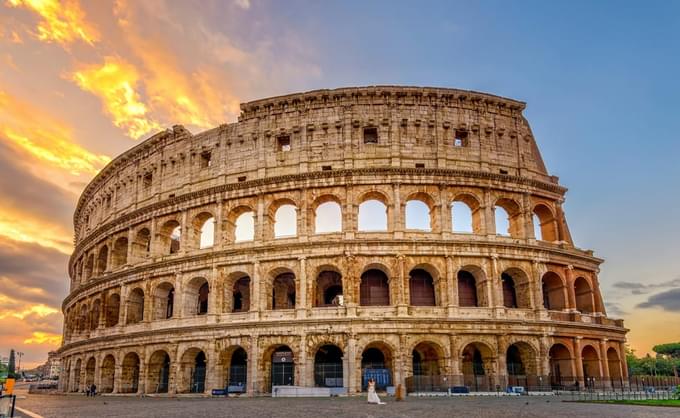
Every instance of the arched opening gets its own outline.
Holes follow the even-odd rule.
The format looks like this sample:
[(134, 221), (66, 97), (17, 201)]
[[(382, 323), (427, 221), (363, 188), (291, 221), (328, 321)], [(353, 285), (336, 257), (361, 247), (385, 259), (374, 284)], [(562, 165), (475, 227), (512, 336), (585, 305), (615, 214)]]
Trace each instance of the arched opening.
[(297, 207), (291, 204), (282, 204), (276, 211), (274, 217), (274, 238), (278, 238), (293, 237), (297, 235)]
[(314, 361), (314, 383), (316, 387), (343, 387), (343, 354), (341, 349), (334, 345), (324, 345), (317, 350)]
[(88, 387), (93, 384), (94, 384), (95, 378), (96, 361), (94, 357), (90, 357), (86, 364), (85, 375), (85, 383), (86, 387)]
[(120, 384), (119, 389), (120, 393), (136, 393), (138, 390), (140, 366), (140, 357), (135, 353), (130, 351), (124, 358), (122, 363)]
[(361, 275), (360, 292), (360, 305), (365, 306), (386, 306), (390, 305), (389, 285), (389, 280), (387, 276), (383, 271), (376, 269), (369, 269)]
[(361, 359), (362, 377), (362, 388), (366, 390), (369, 378), (375, 380), (376, 389), (384, 389), (392, 384), (392, 353), (389, 347), (382, 343), (372, 343), (363, 350)]
[(332, 306), (342, 306), (344, 301), (343, 296), (342, 278), (340, 274), (335, 271), (325, 270), (319, 273), (316, 280), (316, 289), (315, 306), (319, 307)]
[(553, 272), (546, 272), (542, 278), (542, 286), (543, 304), (546, 310), (562, 310), (566, 308), (564, 289), (564, 284), (560, 276)]
[(358, 220), (358, 231), (373, 232), (386, 231), (388, 230), (387, 207), (382, 201), (375, 199), (370, 199), (363, 202), (359, 205)]
[(144, 291), (140, 288), (134, 288), (129, 294), (127, 300), (127, 318), (126, 325), (140, 323), (144, 318)]
[(572, 357), (567, 347), (562, 344), (558, 343), (551, 346), (549, 352), (550, 374), (551, 384), (553, 388), (561, 388), (563, 385), (573, 383), (575, 374), (572, 365)]
[(167, 352), (160, 350), (153, 353), (149, 359), (148, 366), (147, 391), (154, 393), (167, 393), (169, 388), (170, 379), (171, 375), (170, 370), (170, 357)]
[(126, 237), (119, 237), (114, 243), (113, 249), (112, 260), (113, 268), (118, 268), (127, 264), (128, 240)]
[(118, 325), (118, 319), (120, 315), (120, 296), (117, 292), (110, 295), (106, 301), (106, 327), (112, 327)]
[(193, 224), (194, 234), (198, 236), (198, 248), (201, 249), (210, 248), (214, 246), (215, 238), (215, 219), (210, 213), (204, 212), (195, 217)]
[(148, 228), (141, 228), (137, 233), (134, 240), (132, 249), (133, 253), (136, 258), (144, 258), (150, 256), (151, 244), (151, 234)]
[(153, 320), (160, 320), (172, 318), (174, 313), (175, 295), (175, 288), (170, 282), (164, 282), (159, 284), (154, 291), (154, 311)]
[(576, 309), (582, 313), (592, 313), (595, 311), (594, 306), (594, 297), (593, 292), (589, 283), (586, 279), (582, 277), (578, 277), (574, 283), (574, 288), (576, 304)]
[(465, 201), (454, 201), (451, 206), (452, 232), (457, 233), (475, 233), (473, 225), (473, 213), (471, 208)]
[(199, 393), (205, 392), (205, 385), (207, 361), (205, 353), (201, 350), (197, 348), (190, 348), (185, 352), (181, 358), (181, 382), (179, 382), (178, 388), (180, 392)]
[(621, 360), (618, 353), (616, 349), (611, 346), (607, 351), (607, 360), (608, 364), (609, 374), (612, 379), (621, 379), (623, 375), (622, 370), (621, 364)]
[(90, 326), (89, 329), (92, 330), (96, 330), (99, 325), (100, 314), (101, 310), (101, 301), (98, 299), (93, 302), (90, 312), (90, 316), (89, 321)]
[(296, 301), (295, 274), (288, 272), (277, 275), (274, 279), (272, 285), (272, 301), (271, 306), (273, 310), (284, 309), (294, 309)]
[(255, 214), (252, 210), (239, 215), (235, 221), (234, 238), (235, 242), (239, 242), (250, 241), (254, 240), (255, 230)]
[(101, 367), (101, 382), (97, 390), (102, 393), (109, 393), (113, 392), (115, 375), (115, 358), (109, 354), (103, 359)]
[(102, 274), (107, 270), (108, 254), (108, 246), (104, 245), (105, 246), (102, 246), (98, 254), (97, 263), (97, 275), (101, 275)]
[(430, 208), (423, 200), (410, 200), (406, 202), (405, 209), (405, 225), (406, 229), (426, 231), (432, 231)]
[(206, 279), (201, 277), (195, 277), (187, 283), (184, 294), (184, 315), (188, 317), (189, 316), (202, 315), (207, 314), (208, 310), (209, 292), (210, 292), (209, 285)]
[(539, 204), (534, 208), (532, 217), (535, 237), (537, 240), (552, 241), (559, 241), (557, 223), (552, 211), (546, 205)]
[(246, 276), (235, 281), (232, 291), (232, 312), (246, 312), (250, 310), (250, 277)]
[(496, 234), (503, 236), (522, 237), (522, 224), (519, 220), (520, 214), (520, 207), (516, 202), (510, 199), (501, 198), (495, 204), (494, 214), (496, 230)]
[(409, 274), (409, 284), (410, 304), (413, 306), (436, 306), (434, 281), (431, 275), (425, 269), (413, 269)]
[(440, 357), (438, 351), (434, 345), (434, 344), (427, 342), (421, 342), (412, 350), (412, 358), (413, 376), (436, 376), (440, 375)]
[(80, 390), (80, 385), (81, 369), (82, 363), (81, 359), (77, 359), (75, 365), (74, 370), (74, 374), (72, 391), (75, 392), (79, 392)]
[(228, 373), (227, 384), (230, 386), (240, 386), (245, 388), (247, 384), (247, 353), (243, 348), (239, 347), (234, 350), (231, 356)]
[(470, 343), (464, 348), (462, 356), (462, 367), (464, 384), (474, 391), (488, 391), (492, 390), (493, 384), (488, 377), (494, 374), (492, 368), (491, 360), (493, 356), (491, 349), (483, 343)]
[(594, 347), (590, 345), (585, 345), (582, 350), (582, 360), (584, 379), (586, 385), (592, 384), (587, 381), (590, 379), (595, 379), (599, 380), (602, 376), (600, 365), (600, 360), (597, 351)]
[(295, 382), (294, 378), (295, 372), (293, 352), (288, 346), (283, 345), (276, 348), (272, 353), (270, 358), (271, 366), (270, 384), (269, 391), (274, 386), (292, 386)]
[(342, 232), (342, 213), (340, 205), (334, 201), (328, 201), (318, 205), (315, 211), (315, 234), (338, 232)]
[(164, 255), (165, 254), (174, 254), (179, 253), (181, 241), (181, 225), (175, 220), (169, 220), (163, 224), (159, 232), (159, 241)]
[(460, 270), (457, 275), (458, 297), (460, 307), (477, 307), (482, 306), (478, 297), (477, 285), (477, 281), (474, 275), (470, 272), (466, 270)]
[(504, 307), (509, 308), (517, 308), (517, 298), (514, 281), (510, 275), (506, 273), (502, 273), (501, 277), (502, 283), (503, 297), (503, 301)]

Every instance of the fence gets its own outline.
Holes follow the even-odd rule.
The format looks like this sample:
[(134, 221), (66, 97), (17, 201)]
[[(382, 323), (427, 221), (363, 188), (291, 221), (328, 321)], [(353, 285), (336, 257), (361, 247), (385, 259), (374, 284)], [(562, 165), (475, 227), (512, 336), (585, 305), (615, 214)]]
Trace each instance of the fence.
[(585, 391), (629, 391), (668, 390), (680, 385), (680, 377), (658, 376), (633, 376), (629, 378), (614, 378), (604, 379), (592, 377), (517, 375), (504, 376), (484, 375), (421, 375), (406, 378), (406, 388), (408, 392), (445, 392), (454, 387), (465, 387), (468, 392), (505, 392), (509, 387), (520, 386), (529, 392), (564, 391), (580, 392)]

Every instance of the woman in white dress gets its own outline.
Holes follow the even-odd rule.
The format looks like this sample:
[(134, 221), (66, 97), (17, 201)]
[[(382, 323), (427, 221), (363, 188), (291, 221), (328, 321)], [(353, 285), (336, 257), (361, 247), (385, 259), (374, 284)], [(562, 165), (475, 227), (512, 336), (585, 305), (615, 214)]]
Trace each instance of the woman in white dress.
[(384, 405), (385, 403), (381, 401), (377, 394), (375, 390), (375, 383), (374, 379), (370, 378), (368, 382), (368, 403), (373, 404), (375, 404)]

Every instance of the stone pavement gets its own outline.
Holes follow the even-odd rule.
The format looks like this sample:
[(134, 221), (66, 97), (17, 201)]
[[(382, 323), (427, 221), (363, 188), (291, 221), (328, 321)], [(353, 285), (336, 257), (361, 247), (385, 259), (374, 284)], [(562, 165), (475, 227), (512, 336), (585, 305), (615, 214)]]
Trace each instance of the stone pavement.
[[(401, 403), (385, 397), (386, 405), (367, 405), (364, 397), (338, 398), (179, 398), (151, 398), (100, 396), (90, 399), (82, 395), (26, 395), (17, 401), (18, 406), (46, 418), (59, 417), (87, 418), (120, 417), (242, 417), (265, 418), (271, 417), (310, 418), (324, 417), (333, 418), (349, 417), (353, 418), (404, 417), (431, 418), (441, 417), (490, 418), (530, 417), (573, 418), (619, 418), (623, 417), (650, 418), (679, 417), (680, 409), (673, 408), (609, 405), (563, 402), (558, 397), (505, 397), (409, 398)], [(19, 417), (30, 417), (20, 412)]]

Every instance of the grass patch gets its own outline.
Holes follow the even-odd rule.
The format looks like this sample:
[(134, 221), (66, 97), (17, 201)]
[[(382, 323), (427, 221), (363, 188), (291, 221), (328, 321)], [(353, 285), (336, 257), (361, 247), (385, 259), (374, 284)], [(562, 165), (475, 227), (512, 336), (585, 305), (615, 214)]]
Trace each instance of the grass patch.
[(597, 401), (591, 401), (594, 403), (615, 404), (630, 405), (653, 406), (678, 407), (680, 407), (680, 399), (674, 400), (662, 400), (648, 399), (646, 400), (619, 400)]

